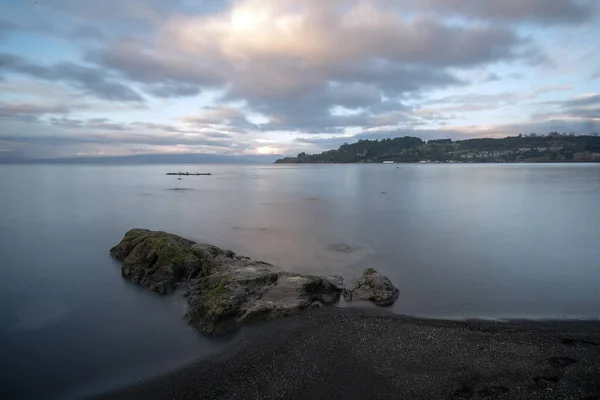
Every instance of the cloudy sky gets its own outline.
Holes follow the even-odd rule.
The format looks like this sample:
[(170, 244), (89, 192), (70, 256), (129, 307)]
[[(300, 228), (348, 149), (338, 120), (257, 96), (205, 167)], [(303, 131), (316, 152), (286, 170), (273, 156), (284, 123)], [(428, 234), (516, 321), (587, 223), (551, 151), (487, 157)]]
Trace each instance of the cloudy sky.
[(412, 135), (424, 138), (501, 137), (518, 133), (558, 131), (585, 133), (600, 131), (600, 7), (595, 0), (238, 0), (126, 0), (4, 0), (0, 5), (0, 159), (102, 156), (166, 153), (203, 153), (233, 155), (291, 154), (320, 151), (359, 139)]

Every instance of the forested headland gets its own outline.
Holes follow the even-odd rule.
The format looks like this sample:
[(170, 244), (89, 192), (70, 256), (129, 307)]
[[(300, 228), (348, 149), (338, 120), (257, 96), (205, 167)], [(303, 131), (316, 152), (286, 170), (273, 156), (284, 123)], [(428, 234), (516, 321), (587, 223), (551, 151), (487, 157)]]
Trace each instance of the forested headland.
[(337, 149), (315, 154), (300, 153), (295, 157), (288, 157), (277, 160), (276, 163), (375, 163), (388, 162), (403, 163), (426, 162), (580, 162), (600, 162), (600, 137), (596, 134), (584, 135), (564, 134), (552, 132), (546, 135), (533, 134), (501, 138), (478, 138), (453, 141), (452, 139), (439, 139), (425, 141), (417, 137), (401, 137), (376, 140), (360, 140), (353, 144), (345, 143)]

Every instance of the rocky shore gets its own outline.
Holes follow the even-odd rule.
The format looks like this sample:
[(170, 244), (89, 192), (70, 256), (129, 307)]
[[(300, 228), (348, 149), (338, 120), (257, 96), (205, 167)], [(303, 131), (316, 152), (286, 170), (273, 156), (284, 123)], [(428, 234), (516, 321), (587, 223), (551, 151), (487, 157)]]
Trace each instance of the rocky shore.
[(306, 309), (336, 302), (342, 294), (347, 301), (369, 300), (383, 306), (392, 304), (397, 300), (399, 292), (389, 279), (371, 268), (367, 268), (359, 280), (347, 285), (342, 276), (322, 276), (299, 274), (281, 271), (277, 267), (261, 261), (257, 261), (211, 245), (197, 243), (169, 233), (142, 229), (132, 229), (126, 233), (121, 242), (110, 250), (111, 255), (122, 262), (122, 275), (161, 294), (167, 294), (179, 287), (185, 288), (189, 306), (186, 317), (190, 325), (208, 334), (219, 334), (233, 331), (244, 324), (275, 319), (296, 314)]
[(361, 309), (325, 307), (308, 310), (298, 315), (240, 329), (230, 346), (223, 352), (166, 375), (141, 381), (137, 384), (99, 397), (105, 399), (412, 399), (555, 399), (592, 400), (600, 397), (600, 322), (570, 321), (552, 321), (544, 322), (520, 321), (503, 323), (479, 321), (458, 322), (416, 319), (391, 314), (385, 309)]
[[(391, 305), (398, 297), (398, 289), (384, 276), (368, 268), (357, 282), (346, 283), (342, 277), (304, 275), (280, 271), (272, 265), (250, 259), (210, 245), (199, 244), (169, 233), (135, 229), (128, 232), (120, 243), (111, 250), (112, 255), (123, 262), (122, 271), (124, 276), (161, 294), (166, 294), (180, 287), (186, 288), (189, 307), (187, 318), (191, 325), (209, 334), (228, 332), (243, 325), (226, 350), (182, 369), (102, 395), (102, 399), (459, 399), (600, 399), (600, 321), (519, 321), (505, 322), (468, 321), (460, 322), (417, 319), (391, 314), (385, 308), (363, 309), (324, 307), (319, 305), (335, 302), (342, 296), (348, 301), (368, 300), (380, 305)], [(247, 323), (270, 320), (260, 325)]]

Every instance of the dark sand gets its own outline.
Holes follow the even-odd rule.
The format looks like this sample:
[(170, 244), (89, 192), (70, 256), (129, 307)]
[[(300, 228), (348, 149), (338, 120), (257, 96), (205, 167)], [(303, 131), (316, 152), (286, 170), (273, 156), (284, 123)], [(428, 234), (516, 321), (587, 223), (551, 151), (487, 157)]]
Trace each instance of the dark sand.
[(461, 322), (424, 320), (392, 315), (382, 310), (324, 308), (307, 311), (301, 315), (246, 328), (239, 332), (234, 345), (224, 352), (180, 370), (101, 397), (109, 399), (414, 399), (469, 399), (492, 398), (523, 399), (600, 399), (600, 322)]

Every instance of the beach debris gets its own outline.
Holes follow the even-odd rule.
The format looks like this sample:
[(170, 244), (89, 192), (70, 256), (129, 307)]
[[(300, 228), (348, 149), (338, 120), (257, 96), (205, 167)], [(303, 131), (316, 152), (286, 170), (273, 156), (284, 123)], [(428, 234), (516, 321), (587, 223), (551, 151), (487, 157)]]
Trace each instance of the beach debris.
[(206, 173), (198, 173), (180, 172), (167, 172), (166, 175), (177, 176), (208, 176), (212, 175), (210, 172)]

